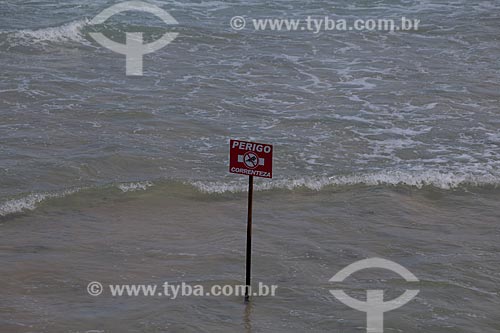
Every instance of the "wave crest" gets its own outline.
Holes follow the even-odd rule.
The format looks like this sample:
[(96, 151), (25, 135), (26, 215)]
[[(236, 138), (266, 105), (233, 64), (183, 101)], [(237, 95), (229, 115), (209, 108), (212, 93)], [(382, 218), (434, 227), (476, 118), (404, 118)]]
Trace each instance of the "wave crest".
[(87, 42), (82, 31), (91, 22), (87, 19), (81, 19), (83, 20), (78, 20), (67, 23), (60, 26), (43, 28), (34, 30), (28, 29), (21, 30), (14, 32), (9, 35), (9, 41), (15, 45), (28, 45), (33, 43), (54, 42), (78, 42), (83, 43)]
[(127, 183), (119, 184), (117, 187), (123, 192), (129, 192), (142, 190), (146, 190), (150, 187), (154, 185), (152, 184), (154, 183), (147, 181), (143, 182), (131, 183)]
[(66, 190), (62, 192), (56, 193), (33, 193), (25, 197), (20, 198), (7, 201), (0, 204), (0, 217), (3, 217), (12, 214), (20, 213), (24, 211), (31, 210), (35, 210), (39, 204), (45, 200), (53, 198), (59, 198), (76, 193), (80, 189), (75, 189), (71, 190)]
[[(450, 172), (434, 171), (384, 171), (382, 172), (340, 176), (322, 177), (306, 177), (294, 179), (276, 179), (272, 181), (259, 182), (255, 186), (255, 190), (260, 191), (277, 189), (286, 190), (291, 190), (302, 188), (319, 191), (329, 186), (378, 186), (382, 185), (389, 186), (411, 186), (419, 189), (428, 186), (446, 190), (472, 186), (490, 186), (497, 187), (500, 183), (500, 175), (486, 174), (471, 174), (465, 173), (459, 174)], [(65, 197), (82, 191), (94, 189), (99, 190), (106, 188), (113, 187), (124, 193), (148, 189), (159, 184), (149, 181), (111, 184), (102, 187), (76, 188), (53, 193), (33, 193), (21, 198), (11, 200), (0, 203), (0, 217), (36, 209), (41, 202), (49, 199)], [(246, 192), (247, 184), (243, 182), (197, 182), (184, 182), (184, 185), (206, 194), (216, 194)], [(167, 187), (180, 182), (173, 180), (167, 180)], [(163, 181), (159, 180), (161, 185)]]
[[(450, 172), (432, 171), (385, 171), (383, 172), (341, 176), (321, 177), (307, 177), (295, 179), (274, 180), (256, 185), (254, 189), (259, 190), (283, 189), (292, 190), (300, 187), (318, 191), (328, 186), (348, 186), (363, 185), (367, 186), (386, 185), (394, 186), (401, 185), (412, 186), (420, 189), (425, 186), (432, 186), (437, 188), (446, 190), (453, 189), (465, 186), (496, 186), (500, 185), (500, 177), (490, 174), (481, 175), (469, 174), (458, 174)], [(195, 182), (191, 184), (200, 191), (206, 193), (210, 193), (241, 192), (246, 191), (248, 185), (240, 183), (230, 183), (214, 182), (210, 183), (200, 182)]]
[[(69, 189), (58, 192), (52, 192), (32, 193), (26, 196), (19, 198), (6, 201), (0, 204), (0, 217), (4, 217), (8, 215), (20, 213), (27, 211), (33, 211), (44, 201), (57, 198), (63, 198), (82, 191), (92, 189), (90, 188), (75, 188), (73, 189)], [(144, 182), (113, 184), (112, 186), (117, 188), (125, 193), (135, 191), (146, 190), (154, 185), (152, 182), (146, 181)]]

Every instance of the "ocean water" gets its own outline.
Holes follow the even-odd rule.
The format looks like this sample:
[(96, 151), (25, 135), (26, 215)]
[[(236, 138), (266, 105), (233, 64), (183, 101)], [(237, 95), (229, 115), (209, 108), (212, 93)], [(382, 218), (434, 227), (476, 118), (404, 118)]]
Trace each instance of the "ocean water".
[[(385, 314), (386, 332), (500, 332), (500, 188), (500, 2), (475, 0), (303, 1), (154, 1), (180, 22), (171, 28), (150, 14), (119, 14), (100, 26), (92, 26), (89, 20), (116, 1), (0, 1), (0, 266), (0, 332), (366, 332), (366, 314), (347, 307), (331, 296), (329, 279), (342, 268), (360, 259), (380, 257), (401, 263), (420, 279), (418, 296), (404, 307)], [(170, 300), (159, 297), (92, 297), (85, 292), (88, 282), (129, 283), (197, 282), (205, 285), (243, 283), (246, 221), (246, 177), (227, 173), (229, 138), (274, 143), (274, 180), (256, 180), (254, 222), (253, 281), (279, 285), (276, 297), (258, 297), (246, 306), (239, 297), (188, 297)], [(236, 15), (252, 18), (304, 18), (309, 16), (354, 19), (409, 17), (422, 20), (418, 31), (400, 32), (362, 31), (254, 31), (249, 25), (239, 32), (231, 29), (229, 22)], [(97, 45), (88, 34), (97, 30), (122, 43), (127, 30), (142, 31), (147, 41), (158, 39), (166, 30), (178, 32), (180, 37), (166, 47), (144, 57), (144, 77), (125, 76), (125, 57)], [(354, 275), (344, 285), (362, 300), (364, 291), (376, 287), (395, 297), (410, 286), (395, 275), (388, 274), (380, 281), (368, 273)]]

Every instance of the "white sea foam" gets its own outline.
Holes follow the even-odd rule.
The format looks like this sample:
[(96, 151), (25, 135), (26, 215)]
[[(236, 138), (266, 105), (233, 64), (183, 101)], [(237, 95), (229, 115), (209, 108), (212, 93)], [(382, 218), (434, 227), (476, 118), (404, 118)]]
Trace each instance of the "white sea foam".
[[(69, 189), (58, 192), (50, 192), (32, 193), (26, 196), (19, 198), (6, 201), (0, 204), (0, 217), (23, 212), (35, 210), (43, 201), (55, 198), (62, 198), (84, 190), (84, 188), (76, 188), (74, 189)], [(129, 192), (133, 191), (146, 190), (154, 184), (146, 180), (145, 182), (125, 183), (117, 185), (117, 188), (124, 192)]]
[(342, 84), (350, 85), (355, 86), (360, 86), (358, 87), (351, 88), (351, 89), (364, 90), (369, 90), (375, 88), (377, 85), (374, 83), (366, 82), (369, 80), (375, 80), (374, 78), (366, 77), (361, 77), (363, 78), (359, 78), (344, 82)]
[[(314, 177), (308, 177), (293, 179), (286, 179), (270, 181), (256, 185), (255, 190), (285, 189), (290, 190), (302, 187), (313, 190), (320, 190), (327, 186), (344, 186), (365, 185), (369, 186), (384, 185), (389, 185), (393, 186), (400, 185), (412, 186), (420, 189), (425, 186), (433, 186), (437, 188), (448, 190), (464, 186), (484, 186), (489, 185), (496, 186), (500, 185), (500, 176), (496, 176), (491, 174), (478, 175), (472, 174), (458, 174), (450, 172), (432, 171), (383, 171), (383, 172), (359, 174), (355, 175), (324, 177), (312, 178)], [(247, 185), (240, 183), (230, 183), (214, 182), (210, 183), (202, 182), (195, 182), (191, 184), (201, 192), (208, 193), (243, 192), (247, 190)]]
[(40, 203), (47, 199), (64, 197), (80, 191), (80, 189), (71, 189), (56, 193), (33, 193), (21, 198), (9, 200), (0, 204), (0, 216), (6, 216), (12, 214), (24, 212), (24, 211), (35, 210)]
[[(459, 174), (450, 172), (432, 171), (385, 171), (381, 172), (341, 176), (321, 177), (306, 177), (294, 179), (277, 179), (260, 183), (255, 186), (255, 190), (259, 191), (277, 189), (292, 190), (302, 188), (319, 191), (328, 186), (350, 186), (361, 185), (370, 186), (385, 185), (394, 186), (399, 185), (412, 186), (420, 189), (425, 186), (431, 186), (446, 190), (469, 186), (492, 186), (496, 187), (500, 185), (500, 175), (463, 173)], [(0, 217), (22, 212), (34, 210), (44, 201), (55, 198), (60, 198), (68, 196), (83, 190), (83, 187), (56, 192), (33, 193), (21, 198), (9, 200), (0, 204)], [(198, 182), (187, 182), (186, 184), (194, 187), (201, 192), (210, 194), (237, 193), (247, 191), (247, 184), (240, 182)], [(155, 185), (151, 181), (127, 183), (120, 184), (116, 187), (125, 193), (133, 191), (146, 190)]]
[(20, 30), (13, 33), (9, 36), (9, 40), (14, 44), (26, 45), (34, 43), (55, 42), (65, 42), (69, 41), (80, 42), (82, 43), (86, 41), (82, 32), (83, 28), (88, 25), (90, 21), (87, 19), (83, 19), (70, 22), (59, 26), (53, 27), (42, 28), (34, 30), (28, 29)]
[(144, 182), (129, 183), (119, 184), (118, 187), (122, 192), (129, 192), (133, 191), (146, 190), (150, 187), (153, 186), (153, 183), (148, 181)]

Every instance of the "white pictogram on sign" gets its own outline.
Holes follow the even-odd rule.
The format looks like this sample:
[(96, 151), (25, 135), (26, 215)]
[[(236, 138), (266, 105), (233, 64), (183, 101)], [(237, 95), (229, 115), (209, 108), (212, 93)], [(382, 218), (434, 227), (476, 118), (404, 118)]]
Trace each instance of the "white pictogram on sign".
[[(248, 165), (245, 161), (246, 155), (238, 155), (238, 162), (241, 163), (246, 163), (244, 164), (248, 167), (253, 167), (253, 162), (252, 165)], [(258, 157), (258, 165), (260, 166), (264, 166), (265, 164), (265, 160), (266, 159)], [(255, 154), (254, 152), (253, 154)]]
[(243, 161), (247, 168), (254, 169), (259, 166), (259, 158), (257, 154), (253, 152), (247, 152), (243, 157)]

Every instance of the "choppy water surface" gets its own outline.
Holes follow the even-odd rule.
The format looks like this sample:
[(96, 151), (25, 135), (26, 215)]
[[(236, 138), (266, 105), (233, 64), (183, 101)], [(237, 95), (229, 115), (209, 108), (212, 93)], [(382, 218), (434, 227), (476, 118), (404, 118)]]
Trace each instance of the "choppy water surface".
[[(43, 1), (0, 1), (0, 207), (2, 301), (0, 307), (0, 329), (8, 332), (163, 331), (364, 331), (364, 315), (341, 304), (328, 293), (328, 279), (345, 265), (375, 255), (402, 263), (423, 281), (418, 299), (388, 316), (388, 331), (417, 332), (500, 332), (498, 313), (500, 277), (498, 191), (500, 180), (500, 4), (496, 1), (325, 1), (303, 2), (235, 1), (155, 1), (175, 17), (180, 25), (167, 28), (181, 35), (165, 48), (144, 57), (144, 77), (125, 77), (125, 57), (98, 46), (88, 35), (97, 30), (121, 42), (126, 29), (142, 30), (149, 41), (165, 32), (164, 23), (147, 14), (119, 15), (100, 27), (90, 26), (90, 19), (115, 1), (65, 1), (55, 3)], [(257, 300), (249, 313), (238, 299), (185, 299), (181, 300), (88, 298), (84, 286), (91, 280), (137, 283), (196, 280), (209, 284), (222, 281), (239, 281), (243, 275), (245, 178), (227, 174), (229, 137), (254, 140), (275, 144), (275, 180), (257, 180), (255, 278), (281, 285), (278, 297)], [(319, 32), (232, 31), (228, 23), (235, 14), (251, 18), (277, 17), (392, 18), (408, 17), (422, 20), (420, 31), (407, 32), (333, 31)], [(389, 279), (385, 287), (403, 290), (406, 285)], [(354, 280), (355, 289), (368, 289), (371, 283)]]

